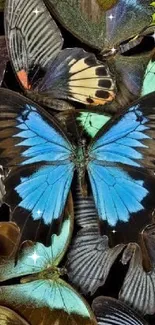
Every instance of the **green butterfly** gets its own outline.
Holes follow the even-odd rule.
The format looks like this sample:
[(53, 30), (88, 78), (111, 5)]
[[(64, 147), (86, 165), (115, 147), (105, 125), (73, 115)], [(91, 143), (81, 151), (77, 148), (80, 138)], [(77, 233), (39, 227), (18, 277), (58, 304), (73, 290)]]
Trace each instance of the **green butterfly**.
[[(7, 307), (11, 308), (27, 321), (31, 325), (85, 325), (97, 325), (95, 318), (89, 306), (83, 299), (71, 286), (61, 279), (61, 276), (66, 272), (64, 268), (59, 268), (58, 266), (62, 259), (69, 244), (73, 226), (72, 216), (68, 213), (62, 225), (61, 231), (59, 235), (52, 235), (51, 240), (51, 247), (46, 247), (40, 243), (25, 242), (18, 257), (19, 257), (16, 265), (15, 266), (14, 253), (10, 255), (11, 250), (6, 247), (12, 245), (12, 251), (19, 234), (19, 228), (13, 223), (0, 223), (1, 255), (0, 276), (0, 281), (4, 281), (10, 279), (21, 277), (20, 284), (12, 285), (2, 285), (0, 289), (0, 304)], [(5, 244), (4, 238), (6, 233), (9, 234), (8, 239), (8, 243)]]

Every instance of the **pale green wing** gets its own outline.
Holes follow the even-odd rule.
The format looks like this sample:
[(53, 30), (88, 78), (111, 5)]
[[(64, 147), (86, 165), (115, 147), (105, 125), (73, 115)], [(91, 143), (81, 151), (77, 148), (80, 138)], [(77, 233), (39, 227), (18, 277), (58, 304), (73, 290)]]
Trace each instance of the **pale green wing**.
[(31, 325), (97, 325), (93, 314), (90, 308), (80, 295), (73, 290), (68, 284), (63, 281), (59, 279), (53, 280), (37, 280), (29, 283), (16, 285), (12, 286), (5, 286), (0, 288), (0, 302), (5, 305), (12, 307), (30, 322)]
[(57, 266), (60, 261), (65, 253), (69, 243), (72, 232), (72, 217), (69, 215), (63, 222), (61, 231), (59, 235), (52, 235), (51, 240), (51, 246), (47, 247), (40, 243), (37, 243), (33, 245), (25, 245), (21, 253), (18, 258), (17, 264), (15, 266), (15, 260), (13, 255), (12, 258), (4, 259), (1, 258), (0, 271), (0, 281), (26, 275), (28, 274), (32, 274), (40, 272), (51, 266)]
[(144, 77), (144, 78), (141, 94), (143, 96), (154, 91), (155, 91), (155, 60), (151, 59), (153, 60), (150, 60), (147, 66), (146, 71)]

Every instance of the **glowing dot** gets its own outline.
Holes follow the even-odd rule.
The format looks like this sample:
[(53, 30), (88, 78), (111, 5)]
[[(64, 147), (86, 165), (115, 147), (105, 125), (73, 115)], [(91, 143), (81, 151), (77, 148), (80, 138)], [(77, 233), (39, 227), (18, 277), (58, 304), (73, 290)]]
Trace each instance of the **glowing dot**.
[(107, 17), (111, 20), (112, 20), (116, 17), (111, 14)]
[(114, 48), (111, 48), (111, 53), (113, 54), (117, 51), (116, 48), (112, 47)]
[(116, 233), (116, 232), (115, 228), (113, 231), (112, 229), (112, 233)]
[(38, 210), (37, 213), (39, 215), (42, 213), (41, 210)]
[(41, 257), (36, 253), (36, 251), (34, 251), (34, 253), (30, 256), (28, 257), (30, 258), (34, 261), (34, 265), (36, 265), (37, 260)]
[(34, 12), (36, 16), (40, 13), (40, 9), (39, 11), (37, 7), (33, 12), (33, 14)]

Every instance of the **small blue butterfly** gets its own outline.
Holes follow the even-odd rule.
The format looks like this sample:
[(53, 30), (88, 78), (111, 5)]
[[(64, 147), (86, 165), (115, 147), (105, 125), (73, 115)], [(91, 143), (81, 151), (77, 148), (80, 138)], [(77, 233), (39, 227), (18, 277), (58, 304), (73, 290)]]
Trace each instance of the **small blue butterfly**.
[(155, 157), (154, 146), (155, 93), (146, 96), (128, 108), (116, 118), (111, 119), (95, 137), (87, 147), (84, 139), (78, 139), (76, 144), (71, 141), (62, 129), (58, 122), (46, 112), (31, 101), (8, 90), (0, 89), (0, 163), (5, 167), (12, 168), (5, 181), (6, 195), (4, 199), (12, 208), (13, 216), (18, 224), (23, 223), (30, 217), (33, 222), (40, 220), (47, 226), (59, 221), (63, 212), (70, 188), (75, 170), (77, 170), (81, 191), (85, 193), (85, 173), (88, 173), (99, 220), (113, 227), (119, 222), (126, 222), (135, 215), (141, 217), (146, 213), (151, 214), (155, 207), (154, 198), (155, 185), (154, 168), (154, 161)]

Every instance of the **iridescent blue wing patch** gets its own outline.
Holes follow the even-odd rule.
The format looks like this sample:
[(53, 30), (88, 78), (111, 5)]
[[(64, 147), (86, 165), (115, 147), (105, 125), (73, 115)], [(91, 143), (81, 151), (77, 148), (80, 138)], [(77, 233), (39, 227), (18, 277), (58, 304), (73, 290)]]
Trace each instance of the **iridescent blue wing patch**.
[(49, 116), (43, 115), (43, 111), (36, 106), (35, 104), (12, 92), (4, 90), (0, 90), (1, 103), (0, 120), (0, 136), (1, 140), (0, 145), (0, 159), (3, 166), (11, 168), (9, 175), (5, 181), (6, 195), (4, 199), (11, 207), (13, 214), (12, 218), (16, 220), (20, 219), (17, 224), (24, 227), (29, 219), (33, 222), (38, 221), (42, 222), (45, 227), (51, 227), (53, 223), (59, 223), (61, 216), (63, 212), (70, 188), (74, 170), (74, 165), (71, 161), (71, 157), (73, 148), (67, 138), (62, 132), (54, 119)]
[(119, 222), (128, 222), (129, 218), (135, 214), (141, 216), (141, 214), (151, 212), (154, 208), (153, 195), (155, 186), (154, 169), (154, 129), (155, 111), (154, 104), (155, 94), (153, 93), (149, 96), (147, 96), (126, 110), (118, 119), (114, 119), (114, 123), (109, 123), (105, 131), (103, 130), (90, 147), (89, 154), (90, 161), (87, 168), (96, 206), (100, 220), (105, 222), (113, 228)]

